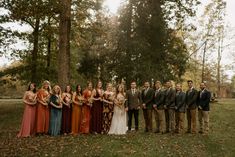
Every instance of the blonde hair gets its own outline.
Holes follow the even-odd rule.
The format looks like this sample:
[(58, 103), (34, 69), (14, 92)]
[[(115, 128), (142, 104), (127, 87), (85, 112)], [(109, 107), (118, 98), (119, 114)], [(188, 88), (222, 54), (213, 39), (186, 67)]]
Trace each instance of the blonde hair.
[(59, 90), (58, 96), (59, 94), (61, 97), (61, 89), (59, 85), (55, 85), (53, 88), (53, 94), (57, 94), (55, 91), (57, 87)]

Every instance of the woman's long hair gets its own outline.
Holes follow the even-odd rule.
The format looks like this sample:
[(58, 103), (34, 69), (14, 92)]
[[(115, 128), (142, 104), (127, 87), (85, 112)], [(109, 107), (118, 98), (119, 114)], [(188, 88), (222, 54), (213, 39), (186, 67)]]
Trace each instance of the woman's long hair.
[[(64, 92), (67, 93), (69, 93), (72, 95), (73, 91), (72, 93), (72, 89), (70, 85), (69, 86), (68, 84), (65, 88)], [(67, 90), (68, 85), (70, 88), (70, 91), (68, 92)]]
[[(82, 89), (81, 85), (79, 84), (78, 83), (75, 90), (77, 95), (80, 95), (78, 94), (82, 95)], [(78, 91), (78, 87), (80, 87), (81, 89), (81, 91)]]
[(36, 84), (34, 83), (29, 83), (28, 88), (27, 92), (28, 91), (30, 91), (30, 86), (33, 85), (34, 85), (34, 88), (33, 93), (36, 93), (37, 89), (36, 91)]

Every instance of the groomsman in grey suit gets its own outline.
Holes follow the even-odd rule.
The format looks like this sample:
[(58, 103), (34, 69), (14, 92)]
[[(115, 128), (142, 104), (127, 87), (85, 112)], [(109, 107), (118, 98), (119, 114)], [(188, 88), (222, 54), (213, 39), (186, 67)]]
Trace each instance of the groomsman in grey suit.
[(175, 95), (176, 93), (172, 86), (172, 85), (171, 81), (167, 81), (169, 82), (166, 82), (165, 99), (165, 111), (166, 127), (166, 132), (169, 133), (169, 132), (174, 133), (175, 131)]
[(152, 130), (152, 115), (154, 99), (153, 100), (154, 96), (154, 92), (155, 93), (153, 89), (150, 86), (150, 84), (147, 80), (144, 84), (144, 88), (141, 95), (142, 95), (141, 97), (143, 109), (143, 113), (145, 122), (145, 132), (153, 131)]
[(128, 113), (128, 131), (131, 131), (132, 123), (132, 118), (134, 114), (135, 124), (135, 130), (138, 131), (139, 125), (138, 119), (140, 106), (141, 104), (141, 95), (140, 90), (139, 92), (136, 88), (136, 83), (137, 82), (133, 81), (131, 83), (131, 89), (126, 92), (126, 100), (127, 98), (126, 105), (126, 110)]

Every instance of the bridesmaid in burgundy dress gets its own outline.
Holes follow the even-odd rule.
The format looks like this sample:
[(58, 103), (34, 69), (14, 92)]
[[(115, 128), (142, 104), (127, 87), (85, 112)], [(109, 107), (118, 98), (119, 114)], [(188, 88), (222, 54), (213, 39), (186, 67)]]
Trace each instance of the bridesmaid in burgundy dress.
[(31, 136), (35, 134), (35, 120), (36, 108), (37, 98), (36, 91), (36, 87), (34, 83), (31, 83), (28, 88), (28, 91), (25, 92), (23, 99), (25, 106), (22, 122), (20, 131), (17, 136), (18, 137), (27, 137)]
[(100, 81), (98, 81), (96, 88), (92, 91), (93, 103), (91, 110), (91, 132), (97, 134), (95, 133), (100, 133), (102, 132), (102, 128), (103, 112), (103, 102), (102, 102), (104, 91), (102, 88), (102, 82)]
[(71, 133), (71, 120), (72, 104), (71, 106), (72, 100), (72, 93), (71, 86), (67, 85), (65, 91), (62, 95), (63, 104), (62, 113), (62, 134), (66, 135), (67, 134)]

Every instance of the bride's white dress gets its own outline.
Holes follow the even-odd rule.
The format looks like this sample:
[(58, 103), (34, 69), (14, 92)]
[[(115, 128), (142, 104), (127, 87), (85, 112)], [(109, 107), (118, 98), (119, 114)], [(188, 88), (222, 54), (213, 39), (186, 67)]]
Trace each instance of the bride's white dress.
[(116, 99), (117, 99), (118, 102), (122, 102), (122, 104), (120, 105), (114, 105), (114, 112), (112, 120), (110, 129), (108, 133), (109, 134), (115, 134), (119, 135), (122, 134), (126, 134), (126, 132), (128, 129), (127, 124), (126, 113), (124, 104), (125, 100), (125, 98), (122, 94), (118, 94)]

